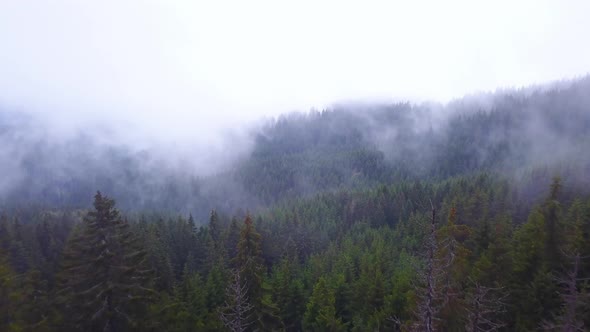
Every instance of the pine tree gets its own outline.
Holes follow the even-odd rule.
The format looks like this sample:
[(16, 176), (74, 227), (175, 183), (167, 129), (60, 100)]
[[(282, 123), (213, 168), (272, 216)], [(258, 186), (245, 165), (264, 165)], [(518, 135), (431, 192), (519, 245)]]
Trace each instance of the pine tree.
[(303, 294), (303, 286), (300, 280), (297, 279), (297, 273), (295, 263), (285, 257), (274, 270), (272, 281), (272, 299), (279, 309), (279, 314), (284, 324), (287, 331), (301, 331), (301, 321), (305, 308), (305, 304)]
[(0, 248), (4, 253), (4, 255), (7, 255), (9, 251), (10, 247), (11, 240), (9, 231), (8, 226), (8, 218), (6, 215), (2, 214), (1, 216), (0, 214)]
[(193, 214), (189, 214), (188, 222), (189, 228), (190, 229), (192, 233), (196, 233), (196, 224), (192, 215)]
[(261, 244), (262, 237), (256, 230), (250, 216), (247, 215), (240, 234), (240, 239), (238, 243), (238, 250), (236, 260), (236, 264), (238, 268), (238, 272), (247, 292), (246, 295), (253, 308), (256, 318), (256, 324), (259, 329), (264, 330), (272, 330), (278, 328), (282, 328), (282, 324), (277, 314), (278, 310), (267, 294), (269, 289), (264, 287), (265, 268), (263, 262)]
[(12, 232), (10, 248), (10, 252), (11, 264), (16, 273), (21, 274), (26, 272), (30, 267), (30, 254), (25, 245), (24, 240), (25, 235), (23, 231), (23, 227), (19, 219), (15, 218), (12, 224)]
[(146, 248), (148, 253), (148, 258), (149, 264), (155, 271), (155, 279), (154, 288), (158, 291), (168, 291), (172, 290), (175, 281), (173, 268), (169, 253), (170, 251), (165, 242), (165, 239), (162, 237), (161, 232), (156, 225), (151, 225), (147, 235), (147, 244)]
[(183, 331), (187, 332), (194, 331), (202, 331), (205, 327), (205, 320), (207, 315), (206, 296), (206, 290), (199, 274), (191, 274), (185, 269), (181, 283), (175, 288), (174, 297), (174, 301), (176, 305), (173, 309), (175, 313), (173, 323), (175, 327), (174, 331)]
[(36, 244), (38, 249), (36, 266), (42, 274), (43, 278), (51, 282), (55, 272), (60, 251), (61, 251), (53, 237), (52, 230), (47, 220), (43, 218), (43, 221), (35, 226), (35, 236)]
[(230, 263), (235, 264), (237, 256), (238, 249), (238, 245), (240, 238), (240, 227), (238, 221), (233, 217), (227, 232), (225, 243), (226, 243), (225, 247), (227, 248), (228, 252), (227, 252)]
[(19, 302), (19, 319), (22, 323), (26, 331), (52, 331), (51, 325), (56, 314), (50, 299), (47, 281), (42, 279), (41, 271), (35, 270), (31, 270), (26, 275), (21, 289), (22, 297)]
[(225, 289), (226, 279), (226, 270), (220, 264), (216, 264), (209, 272), (206, 283), (206, 299), (208, 308), (212, 309), (217, 307), (223, 304), (225, 297), (224, 293)]
[(65, 251), (61, 279), (61, 286), (58, 293), (66, 326), (63, 330), (108, 331), (141, 330), (146, 318), (145, 314), (146, 304), (154, 293), (149, 287), (151, 283), (151, 271), (145, 267), (146, 259), (146, 252), (139, 248), (137, 238), (130, 232), (128, 224), (121, 219), (119, 212), (115, 207), (115, 201), (97, 192), (94, 202), (94, 209), (87, 214), (79, 231), (72, 236)]
[(440, 228), (437, 235), (440, 239), (437, 255), (441, 273), (441, 292), (442, 298), (441, 309), (439, 313), (439, 322), (437, 328), (447, 331), (459, 331), (463, 330), (463, 318), (462, 314), (465, 307), (461, 292), (464, 286), (465, 278), (468, 272), (470, 251), (463, 244), (470, 234), (470, 229), (465, 225), (460, 225), (456, 224), (457, 216), (456, 208), (452, 207), (449, 213), (447, 224)]
[(217, 264), (225, 265), (225, 261), (226, 255), (224, 242), (222, 236), (221, 228), (219, 224), (218, 216), (216, 211), (212, 209), (210, 216), (210, 221), (209, 221), (206, 244), (207, 248), (207, 266), (210, 268)]
[(513, 269), (511, 275), (511, 302), (520, 309), (509, 312), (514, 316), (515, 327), (513, 329), (519, 331), (526, 331), (531, 330), (537, 327), (539, 320), (543, 319), (543, 304), (540, 293), (545, 293), (551, 291), (550, 286), (551, 281), (544, 262), (544, 245), (546, 237), (545, 226), (545, 219), (540, 209), (534, 208), (529, 215), (527, 222), (516, 231), (513, 238)]
[(550, 193), (543, 206), (543, 211), (545, 218), (545, 232), (546, 236), (545, 247), (545, 260), (550, 271), (560, 267), (563, 258), (561, 254), (562, 251), (561, 244), (563, 240), (563, 233), (561, 221), (561, 205), (558, 200), (561, 189), (561, 181), (559, 177), (554, 178), (550, 188)]
[(309, 331), (345, 331), (346, 327), (340, 319), (336, 317), (335, 300), (334, 291), (329, 287), (327, 281), (322, 276), (314, 286), (312, 295), (307, 305), (306, 311), (304, 315), (303, 324), (304, 330)]
[(238, 250), (236, 260), (239, 272), (248, 292), (247, 296), (251, 302), (255, 307), (259, 306), (262, 299), (262, 286), (264, 270), (261, 246), (261, 235), (257, 232), (249, 215), (245, 219), (240, 235), (240, 239), (238, 243)]
[(22, 331), (22, 325), (17, 320), (17, 305), (23, 295), (18, 290), (16, 283), (17, 275), (12, 270), (8, 262), (7, 256), (3, 249), (0, 246), (0, 330), (5, 331)]
[(210, 214), (209, 227), (209, 233), (212, 239), (214, 244), (216, 247), (220, 245), (221, 245), (221, 231), (219, 223), (218, 216), (216, 210), (212, 210)]

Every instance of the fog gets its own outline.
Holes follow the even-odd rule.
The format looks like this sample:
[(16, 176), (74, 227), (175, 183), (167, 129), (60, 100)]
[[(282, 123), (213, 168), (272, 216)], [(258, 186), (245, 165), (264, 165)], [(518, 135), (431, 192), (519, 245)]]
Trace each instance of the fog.
[[(255, 206), (261, 199), (244, 188), (249, 176), (239, 172), (263, 173), (269, 170), (247, 158), (260, 150), (261, 137), (282, 148), (312, 142), (315, 138), (306, 137), (285, 143), (277, 128), (264, 130), (280, 122), (282, 114), (313, 109), (344, 109), (355, 116), (319, 121), (318, 127), (337, 138), (346, 129), (357, 130), (363, 144), (373, 144), (389, 163), (414, 163), (427, 172), (437, 160), (435, 142), (453, 138), (446, 125), (453, 114), (502, 108), (502, 97), (516, 91), (523, 98), (585, 76), (590, 71), (590, 45), (582, 40), (590, 25), (586, 17), (590, 9), (588, 1), (536, 1), (475, 3), (471, 1), (355, 2), (338, 1), (282, 3), (270, 1), (220, 1), (213, 3), (189, 1), (112, 1), (90, 2), (60, 0), (44, 2), (22, 0), (0, 2), (0, 143), (0, 205), (12, 196), (26, 201), (45, 196), (50, 204), (79, 204), (90, 191), (106, 187), (125, 198), (123, 204), (148, 207), (160, 200), (184, 199), (172, 208), (205, 211), (213, 206)], [(509, 136), (542, 137), (534, 145), (518, 148), (512, 157), (526, 166), (547, 162), (548, 146), (561, 160), (578, 155), (587, 142), (565, 138), (543, 116), (528, 118), (525, 126), (510, 128)], [(369, 111), (389, 108), (408, 108), (412, 113), (402, 120), (408, 127), (390, 126), (386, 114)], [(508, 134), (498, 131), (488, 137), (487, 145), (474, 152), (476, 166), (489, 162), (488, 150)], [(309, 193), (318, 190), (315, 179), (298, 174), (293, 186)], [(588, 109), (587, 93), (574, 91), (577, 109)], [(304, 117), (285, 126), (305, 132), (309, 123)], [(360, 174), (353, 164), (336, 173), (344, 178)]]
[(536, 1), (477, 3), (470, 1), (416, 1), (405, 3), (379, 2), (303, 1), (291, 4), (281, 4), (271, 1), (220, 1), (215, 3), (187, 1), (116, 1), (86, 2), (61, 0), (44, 2), (26, 1), (3, 1), (0, 5), (0, 103), (5, 108), (48, 114), (47, 119), (67, 131), (82, 124), (101, 122), (122, 127), (123, 133), (170, 141), (193, 139), (211, 142), (221, 131), (266, 117), (295, 110), (320, 109), (336, 101), (381, 99), (446, 101), (469, 93), (516, 87), (583, 75), (590, 69), (590, 46), (581, 39), (590, 26), (586, 18), (590, 5), (585, 1)]

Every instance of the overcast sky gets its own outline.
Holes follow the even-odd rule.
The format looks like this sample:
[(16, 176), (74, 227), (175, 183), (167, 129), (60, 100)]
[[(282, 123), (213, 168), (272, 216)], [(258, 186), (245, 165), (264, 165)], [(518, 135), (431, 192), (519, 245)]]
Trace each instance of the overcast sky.
[(443, 102), (463, 94), (544, 82), (583, 75), (590, 71), (590, 44), (587, 39), (590, 32), (590, 1), (469, 1), (257, 1), (160, 1), (0, 0), (0, 103), (1, 107), (41, 112), (62, 123), (100, 117), (116, 121), (126, 121), (167, 135), (173, 132), (210, 132), (225, 124), (233, 126), (240, 122), (293, 110), (306, 110), (342, 100), (372, 99), (431, 99)]

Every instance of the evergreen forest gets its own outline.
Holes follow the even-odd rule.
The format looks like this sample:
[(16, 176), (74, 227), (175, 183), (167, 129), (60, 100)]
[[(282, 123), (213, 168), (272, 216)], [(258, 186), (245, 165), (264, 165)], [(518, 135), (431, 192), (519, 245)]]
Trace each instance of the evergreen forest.
[(169, 167), (167, 157), (100, 139), (90, 131), (65, 139), (52, 139), (49, 131), (34, 116), (0, 109), (0, 271), (0, 331), (113, 331), (470, 331), (587, 331), (590, 327), (590, 77), (575, 80), (461, 98), (447, 103), (342, 103), (326, 109), (278, 116), (249, 131), (247, 153), (205, 175), (191, 171), (191, 166)]

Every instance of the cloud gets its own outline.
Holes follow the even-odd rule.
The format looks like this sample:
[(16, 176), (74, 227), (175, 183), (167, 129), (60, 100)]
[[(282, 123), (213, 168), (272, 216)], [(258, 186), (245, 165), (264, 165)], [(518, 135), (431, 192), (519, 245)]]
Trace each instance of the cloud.
[(261, 116), (320, 107), (341, 99), (394, 97), (445, 101), (469, 92), (537, 83), (586, 73), (590, 67), (590, 47), (576, 36), (590, 27), (584, 16), (590, 9), (586, 1), (549, 2), (543, 1), (476, 3), (469, 1), (430, 2), (422, 1), (407, 3), (378, 1), (358, 2), (341, 1), (282, 3), (271, 1), (234, 2), (154, 1), (117, 1), (85, 2), (62, 0), (41, 3), (26, 1), (4, 1), (0, 6), (0, 39), (3, 49), (0, 59), (0, 101), (5, 105), (50, 113), (61, 121), (92, 121), (103, 118), (136, 124), (161, 137), (206, 137), (224, 126), (234, 126)]

